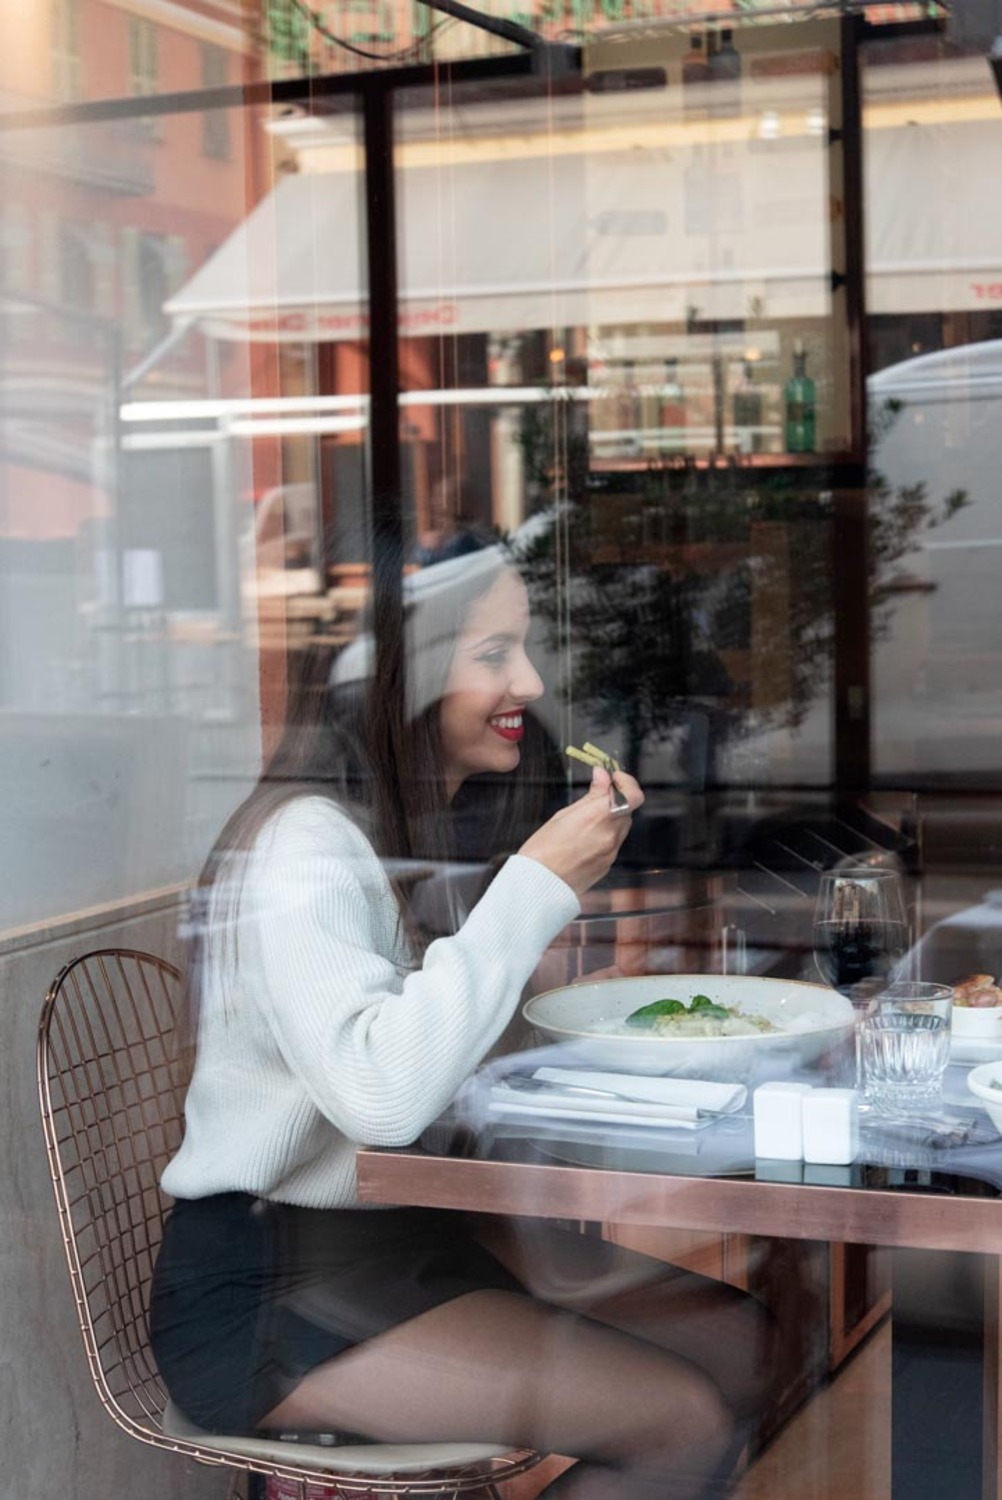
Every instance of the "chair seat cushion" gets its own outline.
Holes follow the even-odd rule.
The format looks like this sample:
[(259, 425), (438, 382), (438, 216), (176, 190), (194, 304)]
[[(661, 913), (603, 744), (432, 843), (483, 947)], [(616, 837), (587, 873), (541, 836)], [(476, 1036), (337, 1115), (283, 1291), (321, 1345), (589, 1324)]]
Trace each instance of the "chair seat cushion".
[(461, 1468), (503, 1457), (512, 1452), (503, 1446), (471, 1443), (355, 1444), (346, 1445), (306, 1443), (240, 1434), (231, 1435), (208, 1432), (192, 1424), (173, 1403), (168, 1402), (161, 1423), (165, 1436), (200, 1447), (247, 1458), (325, 1472), (376, 1475), (419, 1472), (424, 1470)]

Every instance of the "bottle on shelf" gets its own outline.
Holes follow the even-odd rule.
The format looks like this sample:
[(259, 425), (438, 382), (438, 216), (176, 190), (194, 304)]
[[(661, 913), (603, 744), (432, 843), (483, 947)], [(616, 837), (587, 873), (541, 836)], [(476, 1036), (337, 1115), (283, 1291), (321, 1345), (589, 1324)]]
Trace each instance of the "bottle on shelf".
[(710, 75), (715, 80), (725, 80), (736, 81), (740, 79), (742, 71), (741, 57), (734, 45), (732, 28), (725, 28), (721, 30), (719, 38), (709, 60)]
[(638, 454), (641, 449), (641, 395), (636, 382), (634, 361), (624, 361), (622, 379), (616, 394), (615, 411), (616, 446), (622, 454)]
[(646, 365), (639, 370), (640, 418), (641, 434), (645, 444), (649, 441), (653, 443), (657, 430), (660, 425), (660, 385), (653, 371)]
[(689, 91), (684, 96), (684, 107), (687, 112), (706, 109), (706, 101), (702, 93), (702, 89), (698, 89), (699, 98), (693, 99), (693, 88), (705, 84), (710, 80), (711, 74), (703, 35), (697, 31), (690, 35), (690, 49), (683, 63), (682, 70), (683, 89)]
[(589, 427), (591, 439), (601, 442), (605, 434), (616, 425), (615, 394), (608, 368), (602, 361), (596, 360), (589, 363), (589, 383), (592, 393), (588, 408)]
[(794, 346), (793, 371), (784, 388), (785, 436), (787, 453), (813, 453), (816, 449), (816, 426), (815, 383), (807, 373), (807, 356), (801, 341), (797, 340)]
[(679, 378), (677, 358), (667, 358), (665, 363), (658, 424), (661, 429), (660, 447), (664, 450), (679, 451), (684, 447), (686, 419), (685, 394)]
[(747, 358), (742, 361), (742, 374), (732, 396), (732, 412), (736, 443), (739, 453), (757, 453), (763, 450), (763, 394), (755, 383), (753, 362)]
[(742, 70), (742, 59), (734, 45), (733, 32), (730, 28), (723, 28), (708, 53), (708, 69), (710, 78), (716, 86), (713, 91), (712, 110), (714, 115), (737, 115), (740, 111), (740, 93), (739, 86)]

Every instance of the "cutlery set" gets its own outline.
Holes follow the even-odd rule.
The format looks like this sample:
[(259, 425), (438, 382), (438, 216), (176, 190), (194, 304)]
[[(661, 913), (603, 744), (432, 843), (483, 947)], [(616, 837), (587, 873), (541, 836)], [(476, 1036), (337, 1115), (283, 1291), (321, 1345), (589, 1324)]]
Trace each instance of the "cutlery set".
[[(729, 1116), (740, 1114), (748, 1096), (744, 1086), (677, 1079), (595, 1073), (593, 1081), (581, 1081), (589, 1074), (544, 1067), (532, 1073), (512, 1072), (491, 1081), (490, 1106), (496, 1112), (522, 1114), (538, 1111), (563, 1118), (697, 1129)], [(998, 1133), (988, 1121), (970, 1113), (945, 1111), (896, 1119), (865, 1113), (861, 1120), (863, 1144), (878, 1152), (885, 1145), (937, 1150), (990, 1144), (998, 1139)]]

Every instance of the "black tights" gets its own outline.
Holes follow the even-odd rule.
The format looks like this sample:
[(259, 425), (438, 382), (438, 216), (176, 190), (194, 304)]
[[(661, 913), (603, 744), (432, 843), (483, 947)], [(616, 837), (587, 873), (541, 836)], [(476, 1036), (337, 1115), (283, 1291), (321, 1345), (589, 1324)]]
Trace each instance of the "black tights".
[(477, 1441), (543, 1449), (579, 1460), (544, 1491), (548, 1500), (689, 1500), (727, 1493), (729, 1476), (767, 1398), (775, 1370), (774, 1323), (754, 1300), (728, 1287), (575, 1233), (536, 1226), (486, 1232), (492, 1250), (518, 1274), (533, 1295), (496, 1290), (473, 1291), (356, 1346), (316, 1369), (261, 1423), (263, 1427), (358, 1430), (384, 1441)]

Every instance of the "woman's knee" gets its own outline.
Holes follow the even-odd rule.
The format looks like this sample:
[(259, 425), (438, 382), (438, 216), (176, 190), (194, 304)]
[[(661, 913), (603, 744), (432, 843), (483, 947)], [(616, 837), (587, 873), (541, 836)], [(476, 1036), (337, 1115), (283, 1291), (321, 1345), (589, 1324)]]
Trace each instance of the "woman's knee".
[(646, 1375), (638, 1388), (617, 1390), (615, 1398), (620, 1407), (622, 1421), (613, 1423), (590, 1456), (646, 1472), (703, 1471), (713, 1468), (730, 1445), (735, 1431), (735, 1415), (712, 1380), (696, 1370), (680, 1372), (676, 1366), (662, 1384)]
[[(735, 1431), (735, 1414), (718, 1389), (710, 1380), (704, 1377), (686, 1387), (681, 1400), (675, 1398), (669, 1418), (681, 1438), (681, 1446), (684, 1452), (694, 1454), (700, 1463), (716, 1463), (729, 1446)], [(673, 1445), (677, 1452), (680, 1445), (677, 1440)]]

